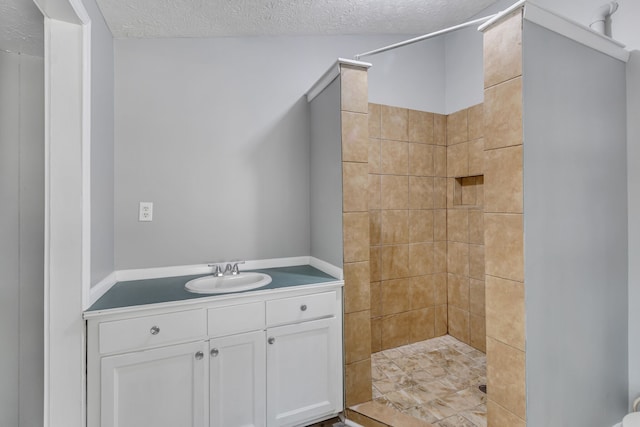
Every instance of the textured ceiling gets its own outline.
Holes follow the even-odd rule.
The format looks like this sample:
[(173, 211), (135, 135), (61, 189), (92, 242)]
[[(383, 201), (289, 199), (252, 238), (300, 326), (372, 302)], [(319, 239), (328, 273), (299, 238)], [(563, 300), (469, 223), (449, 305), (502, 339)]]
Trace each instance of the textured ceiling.
[(21, 53), (38, 56), (43, 56), (44, 46), (43, 35), (44, 31), (43, 16), (32, 0), (0, 0), (0, 49), (16, 53)]
[(333, 35), (356, 34), (410, 34), (425, 33), (459, 23), (497, 1), (495, 0), (97, 0), (99, 5), (114, 36), (118, 38), (197, 37), (278, 35)]

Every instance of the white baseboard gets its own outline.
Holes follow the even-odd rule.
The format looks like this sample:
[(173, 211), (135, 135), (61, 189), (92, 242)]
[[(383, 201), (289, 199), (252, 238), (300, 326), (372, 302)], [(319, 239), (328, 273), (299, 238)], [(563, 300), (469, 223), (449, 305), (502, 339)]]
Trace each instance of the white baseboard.
[(83, 308), (84, 310), (88, 309), (92, 305), (101, 297), (118, 281), (117, 276), (117, 272), (114, 271), (95, 285), (90, 288), (89, 293), (89, 297), (88, 306)]

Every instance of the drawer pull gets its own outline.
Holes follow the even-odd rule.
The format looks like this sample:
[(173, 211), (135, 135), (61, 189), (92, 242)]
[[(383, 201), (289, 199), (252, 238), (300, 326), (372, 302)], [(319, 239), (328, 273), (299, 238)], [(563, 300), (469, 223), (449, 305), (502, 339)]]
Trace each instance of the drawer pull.
[(216, 348), (215, 348), (210, 351), (210, 355), (213, 357), (217, 357), (219, 354), (219, 350)]
[(157, 326), (153, 326), (152, 328), (151, 326), (150, 332), (152, 335), (156, 335), (159, 334), (160, 330), (161, 329)]
[(302, 311), (306, 311), (307, 310), (307, 306), (308, 305), (304, 304), (300, 306), (300, 310)]
[(199, 351), (195, 353), (195, 358), (196, 360), (200, 360), (203, 359), (204, 355), (202, 351)]
[(271, 345), (275, 343), (275, 337), (269, 337), (268, 339), (268, 343)]

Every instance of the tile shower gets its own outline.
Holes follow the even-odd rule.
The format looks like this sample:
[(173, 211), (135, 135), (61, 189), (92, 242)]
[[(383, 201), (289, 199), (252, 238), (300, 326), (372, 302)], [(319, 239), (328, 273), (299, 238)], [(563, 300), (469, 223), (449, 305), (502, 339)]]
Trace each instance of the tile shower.
[[(345, 381), (347, 416), (365, 426), (431, 425), (398, 412), (392, 416), (403, 422), (383, 421), (373, 398), (371, 362), (379, 353), (448, 334), (478, 351), (486, 352), (487, 380), (486, 412), (474, 424), (525, 426), (526, 398), (524, 368), (524, 309), (522, 205), (521, 14), (520, 10), (487, 30), (484, 35), (485, 102), (447, 116), (370, 103), (363, 109), (367, 91), (366, 70), (356, 80), (342, 73), (343, 157), (367, 165), (349, 169), (343, 162), (345, 273)], [(357, 123), (345, 112), (350, 96), (359, 100)], [(357, 245), (358, 257), (350, 257), (353, 246)], [(364, 202), (360, 193), (368, 190), (368, 201)], [(349, 154), (357, 144), (357, 159)], [(442, 426), (448, 425), (444, 419), (437, 422)]]

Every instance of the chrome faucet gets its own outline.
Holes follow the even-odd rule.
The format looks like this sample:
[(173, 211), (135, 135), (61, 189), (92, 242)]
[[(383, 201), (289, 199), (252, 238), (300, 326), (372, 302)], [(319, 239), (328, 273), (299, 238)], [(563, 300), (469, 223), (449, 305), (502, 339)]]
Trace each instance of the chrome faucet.
[(230, 263), (226, 265), (224, 273), (225, 275), (229, 274), (233, 275), (237, 275), (240, 273), (238, 265), (243, 263), (244, 265), (245, 261), (240, 261), (235, 263)]
[(208, 266), (213, 268), (213, 275), (217, 277), (222, 277), (224, 274), (221, 269), (220, 265), (216, 264), (208, 264)]

